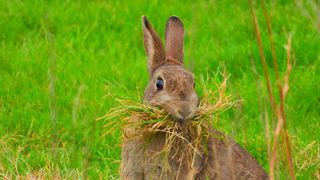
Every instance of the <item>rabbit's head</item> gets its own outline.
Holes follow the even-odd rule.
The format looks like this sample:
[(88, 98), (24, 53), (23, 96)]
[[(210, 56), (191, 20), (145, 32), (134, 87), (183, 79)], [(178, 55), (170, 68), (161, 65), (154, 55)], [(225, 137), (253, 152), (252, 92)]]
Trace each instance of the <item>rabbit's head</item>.
[(144, 44), (148, 58), (148, 62), (149, 82), (144, 93), (144, 101), (154, 106), (159, 106), (169, 113), (173, 119), (179, 122), (184, 122), (194, 117), (198, 106), (198, 97), (194, 89), (194, 75), (183, 67), (183, 52), (184, 30), (183, 25), (179, 18), (175, 16), (170, 17), (167, 21), (165, 33), (166, 45), (166, 51), (160, 39), (145, 16), (142, 16), (142, 23), (144, 39)]

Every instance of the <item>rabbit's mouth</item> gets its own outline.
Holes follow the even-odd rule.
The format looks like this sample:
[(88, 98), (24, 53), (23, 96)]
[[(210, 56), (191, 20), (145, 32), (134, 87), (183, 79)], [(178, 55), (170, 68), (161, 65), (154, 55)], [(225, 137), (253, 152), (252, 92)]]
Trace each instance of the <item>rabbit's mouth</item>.
[(179, 123), (184, 123), (194, 118), (194, 113), (190, 112), (186, 112), (178, 111), (180, 112), (173, 113), (169, 113), (169, 116), (175, 121)]
[(175, 99), (171, 97), (165, 96), (160, 96), (163, 97), (159, 100), (160, 99), (155, 100), (147, 101), (146, 102), (153, 106), (157, 106), (161, 108), (168, 113), (169, 117), (173, 120), (180, 123), (183, 123), (193, 119), (196, 115), (198, 111), (198, 100), (197, 96), (191, 96), (189, 97), (193, 97), (186, 100)]
[(189, 117), (184, 117), (179, 114), (178, 115), (176, 114), (169, 114), (170, 117), (175, 121), (179, 123), (184, 123), (192, 119), (194, 116), (189, 116), (191, 117), (187, 116)]
[(186, 122), (194, 118), (196, 114), (197, 108), (196, 106), (193, 106), (193, 104), (189, 102), (180, 102), (176, 104), (174, 103), (173, 105), (172, 102), (169, 106), (167, 105), (162, 105), (163, 109), (169, 113), (170, 118), (177, 122), (182, 123)]

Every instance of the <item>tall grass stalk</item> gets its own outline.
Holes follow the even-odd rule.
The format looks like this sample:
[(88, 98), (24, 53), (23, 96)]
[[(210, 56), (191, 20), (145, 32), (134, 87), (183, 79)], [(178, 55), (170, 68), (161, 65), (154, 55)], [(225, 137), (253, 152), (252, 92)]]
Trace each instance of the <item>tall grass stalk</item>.
[[(289, 88), (289, 79), (292, 67), (291, 58), (291, 35), (289, 35), (288, 40), (286, 47), (287, 59), (287, 69), (285, 75), (280, 79), (276, 53), (275, 48), (272, 31), (271, 21), (265, 6), (264, 0), (261, 0), (265, 19), (267, 24), (267, 30), (270, 43), (271, 47), (272, 57), (275, 70), (276, 79), (276, 83), (278, 90), (280, 101), (277, 105), (275, 96), (272, 91), (272, 88), (270, 78), (268, 71), (268, 66), (266, 61), (266, 57), (263, 50), (263, 44), (261, 38), (261, 34), (258, 22), (257, 16), (253, 7), (252, 1), (248, 1), (251, 7), (251, 12), (255, 35), (257, 43), (259, 50), (259, 54), (262, 65), (270, 102), (273, 111), (273, 115), (274, 119), (277, 119), (276, 126), (273, 133), (273, 143), (271, 147), (271, 155), (269, 152), (269, 164), (270, 168), (269, 175), (272, 180), (275, 178), (275, 167), (277, 163), (277, 158), (279, 151), (280, 138), (283, 138), (283, 142), (285, 147), (285, 152), (287, 165), (290, 175), (291, 179), (295, 180), (294, 166), (293, 163), (289, 137), (287, 129), (285, 111), (284, 106), (285, 102), (285, 98), (288, 92)], [(268, 143), (272, 141), (267, 140)], [(283, 84), (280, 83), (283, 82)], [(267, 146), (270, 147), (270, 145)]]

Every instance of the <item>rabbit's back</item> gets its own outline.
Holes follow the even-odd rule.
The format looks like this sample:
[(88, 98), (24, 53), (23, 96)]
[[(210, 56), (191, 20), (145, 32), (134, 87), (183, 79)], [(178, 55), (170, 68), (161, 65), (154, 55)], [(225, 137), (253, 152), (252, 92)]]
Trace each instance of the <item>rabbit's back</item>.
[(259, 164), (255, 158), (254, 158), (232, 139), (227, 137), (222, 133), (216, 130), (211, 129), (211, 136), (208, 141), (208, 153), (207, 160), (203, 167), (201, 172), (197, 174), (196, 179), (257, 179), (268, 179), (268, 176), (264, 170)]

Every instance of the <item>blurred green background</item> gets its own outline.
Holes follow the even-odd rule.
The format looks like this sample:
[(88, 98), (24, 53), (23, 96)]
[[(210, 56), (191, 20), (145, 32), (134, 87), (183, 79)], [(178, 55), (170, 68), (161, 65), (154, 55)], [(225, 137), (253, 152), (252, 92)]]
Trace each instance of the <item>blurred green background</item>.
[[(216, 128), (231, 135), (256, 158), (268, 171), (268, 162), (261, 106), (269, 107), (266, 90), (251, 18), (248, 2), (243, 0), (181, 1), (84, 1), (0, 0), (0, 178), (7, 177), (26, 176), (75, 178), (88, 177), (95, 179), (99, 177), (117, 178), (120, 159), (120, 132), (104, 137), (104, 122), (95, 120), (116, 105), (114, 99), (105, 96), (108, 92), (121, 97), (140, 98), (147, 83), (146, 58), (143, 46), (141, 27), (141, 16), (145, 14), (163, 39), (165, 23), (169, 15), (178, 15), (185, 25), (185, 66), (194, 72), (197, 81), (208, 72), (216, 72), (223, 64), (231, 75), (228, 82), (228, 92), (235, 97), (243, 100), (239, 108), (233, 108), (220, 118)], [(293, 1), (267, 1), (267, 8), (272, 19), (273, 32), (281, 76), (286, 70), (286, 54), (284, 46), (287, 42), (288, 35), (292, 34), (292, 54), (294, 62), (290, 82), (290, 88), (285, 107), (289, 132), (291, 138), (296, 175), (300, 179), (311, 179), (320, 178), (320, 129), (320, 29), (319, 0)], [(272, 81), (275, 88), (274, 73), (264, 17), (260, 1), (253, 3), (256, 9)], [(262, 87), (257, 89), (255, 77), (250, 59), (254, 59)], [(285, 165), (280, 165), (281, 173), (276, 176), (281, 179), (287, 179)], [(56, 129), (56, 149), (52, 151), (52, 129)], [(54, 96), (50, 96), (50, 80), (55, 79)], [(57, 120), (55, 127), (50, 120), (56, 112)]]

